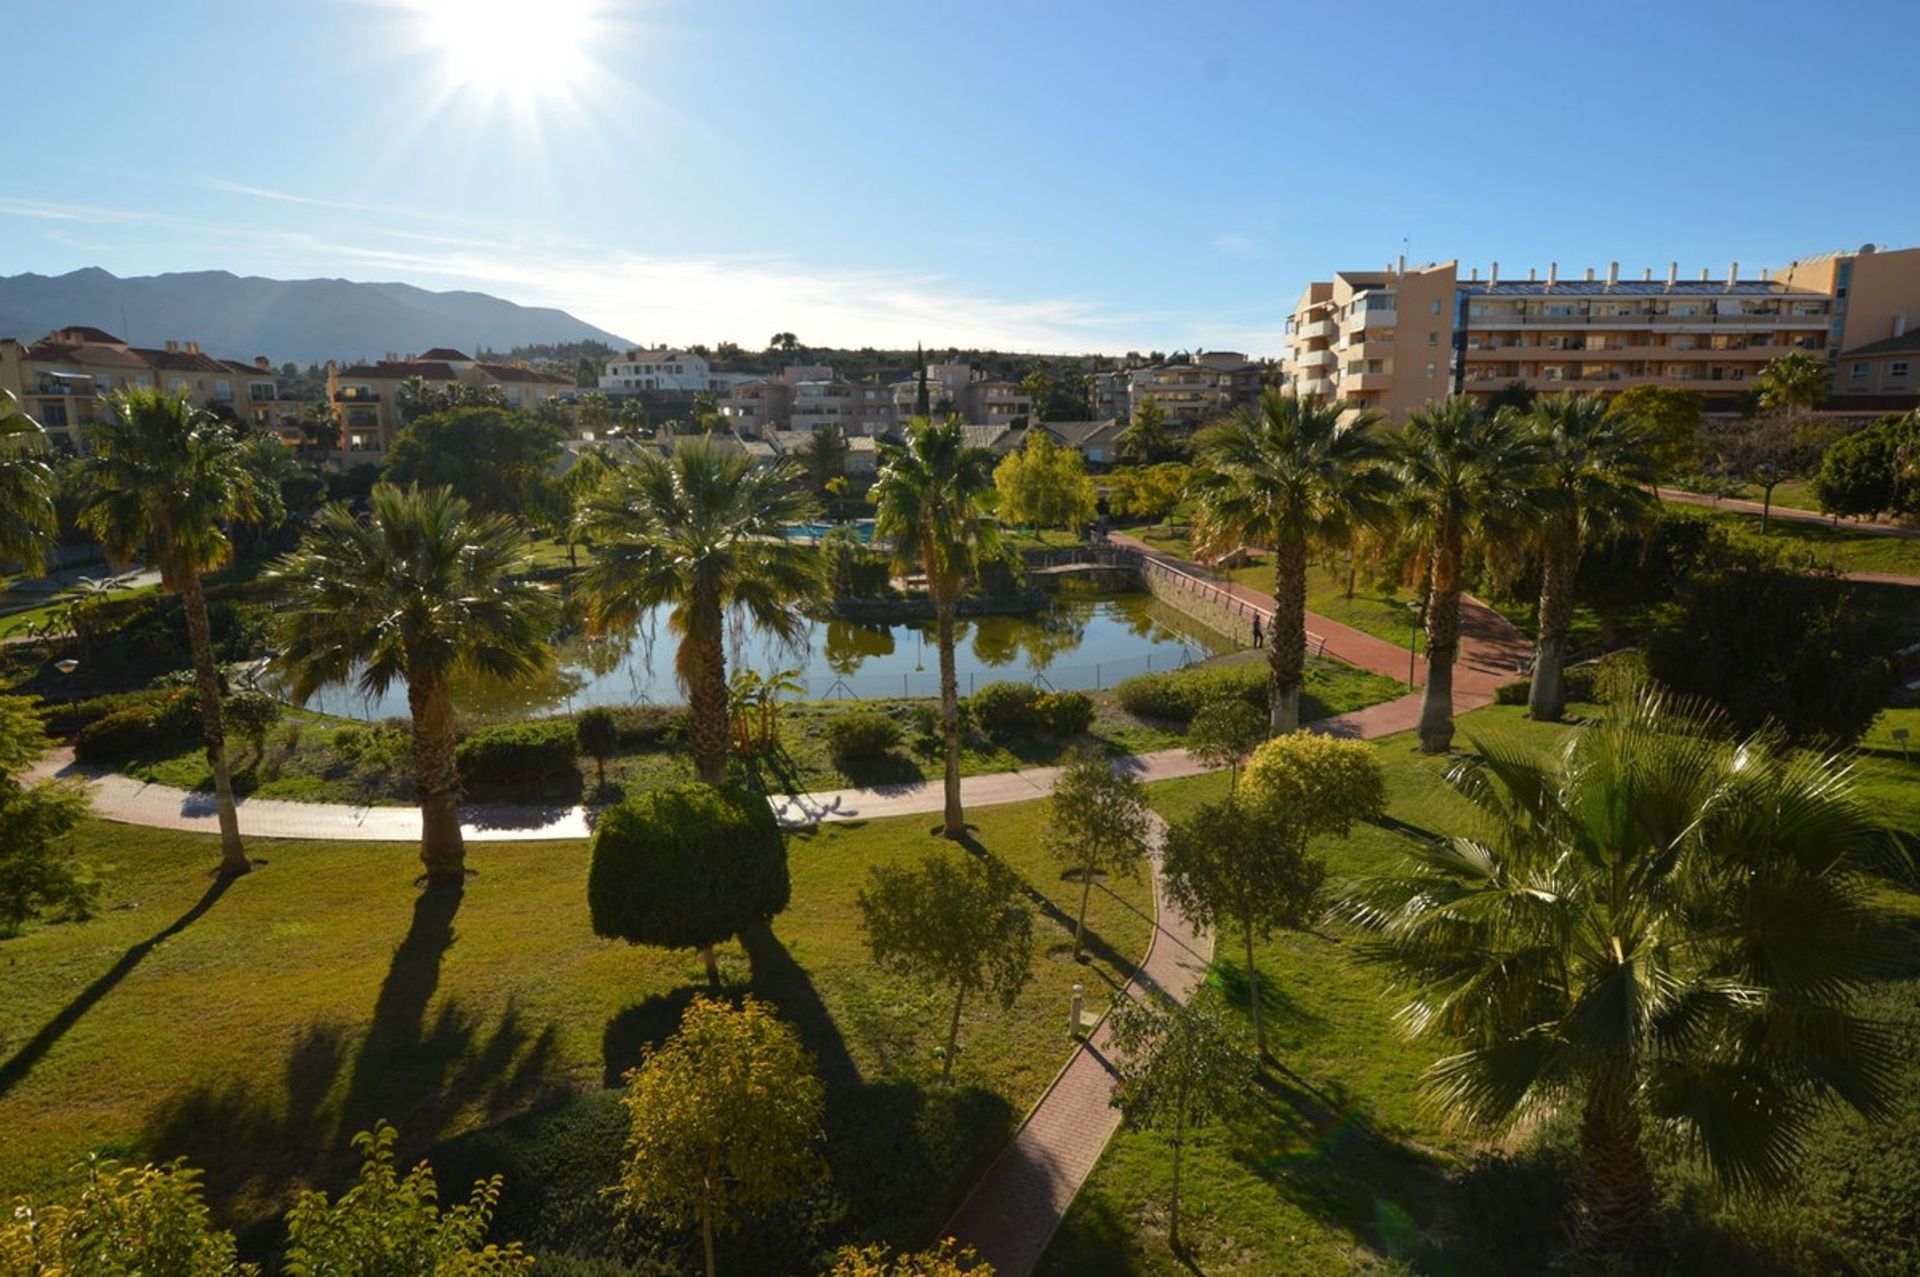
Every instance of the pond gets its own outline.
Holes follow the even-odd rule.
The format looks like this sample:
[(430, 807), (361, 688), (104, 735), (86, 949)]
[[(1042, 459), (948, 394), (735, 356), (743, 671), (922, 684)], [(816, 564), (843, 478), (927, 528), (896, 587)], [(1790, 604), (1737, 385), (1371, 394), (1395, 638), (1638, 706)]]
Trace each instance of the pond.
[[(1143, 594), (1060, 596), (1044, 614), (969, 618), (958, 622), (956, 653), (960, 695), (996, 680), (1032, 681), (1057, 690), (1095, 690), (1140, 673), (1177, 668), (1222, 650), (1223, 640)], [(799, 649), (787, 649), (762, 632), (737, 633), (728, 653), (729, 673), (745, 666), (764, 674), (793, 669), (800, 699), (934, 698), (938, 695), (938, 653), (932, 621), (881, 625), (841, 621), (814, 621)], [(568, 643), (553, 674), (530, 683), (455, 686), (454, 700), (462, 714), (484, 719), (576, 711), (590, 706), (682, 703), (673, 675), (674, 643), (663, 612), (654, 614), (628, 642)], [(343, 717), (380, 719), (407, 715), (404, 685), (371, 700), (349, 686), (323, 688), (308, 704), (312, 710)]]

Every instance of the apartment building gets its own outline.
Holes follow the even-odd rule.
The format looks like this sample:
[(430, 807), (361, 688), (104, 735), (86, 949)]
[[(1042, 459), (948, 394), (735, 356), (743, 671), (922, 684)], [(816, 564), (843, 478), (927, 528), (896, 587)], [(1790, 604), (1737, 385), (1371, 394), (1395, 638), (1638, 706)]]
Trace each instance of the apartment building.
[(202, 351), (196, 342), (168, 340), (159, 348), (136, 347), (99, 328), (71, 325), (28, 345), (14, 338), (0, 338), (0, 387), (13, 395), (23, 411), (46, 428), (55, 447), (71, 452), (84, 448), (84, 428), (105, 416), (107, 395), (133, 387), (155, 388), (186, 395), (195, 406), (260, 427), (288, 431), (301, 406), (283, 397), (277, 375), (264, 355), (249, 363), (220, 359)]
[[(1851, 350), (1904, 333), (1908, 315), (1920, 317), (1920, 248), (1881, 253), (1870, 246), (1856, 253), (1825, 255), (1745, 278), (1736, 262), (1723, 273), (1682, 279), (1676, 262), (1659, 278), (1648, 268), (1639, 279), (1622, 279), (1617, 263), (1562, 279), (1556, 264), (1521, 279), (1502, 278), (1496, 262), (1482, 281), (1476, 267), (1462, 280), (1455, 262), (1347, 272), (1307, 285), (1287, 322), (1283, 384), (1299, 393), (1346, 400), (1402, 423), (1409, 412), (1452, 392), (1487, 398), (1516, 383), (1537, 391), (1616, 392), (1647, 384), (1700, 390), (1712, 411), (1733, 411), (1767, 362), (1796, 351), (1818, 355), (1843, 368)], [(1834, 410), (1846, 411), (1843, 377), (1836, 377)]]
[[(925, 374), (929, 413), (936, 418), (955, 413), (970, 425), (1011, 426), (1028, 418), (1032, 411), (1032, 401), (1015, 382), (990, 378), (964, 361), (925, 364)], [(896, 421), (905, 421), (916, 415), (921, 379), (916, 376), (891, 383), (891, 394)]]
[(1232, 410), (1256, 404), (1262, 389), (1263, 367), (1239, 351), (1203, 351), (1165, 363), (1096, 373), (1091, 376), (1090, 395), (1094, 418), (1130, 420), (1141, 403), (1154, 402), (1172, 427), (1193, 429)]
[(345, 464), (379, 464), (404, 422), (399, 399), (401, 386), (416, 376), (431, 387), (444, 388), (454, 385), (498, 388), (509, 407), (531, 411), (554, 397), (571, 397), (576, 389), (572, 376), (537, 370), (523, 363), (482, 363), (454, 348), (437, 348), (402, 359), (390, 354), (378, 362), (341, 368), (330, 362), (328, 366), (328, 395), (338, 413)]
[(642, 391), (660, 391), (694, 393), (716, 389), (708, 361), (703, 355), (679, 349), (658, 348), (646, 350), (633, 349), (609, 361), (598, 382), (599, 389), (611, 395), (633, 394)]

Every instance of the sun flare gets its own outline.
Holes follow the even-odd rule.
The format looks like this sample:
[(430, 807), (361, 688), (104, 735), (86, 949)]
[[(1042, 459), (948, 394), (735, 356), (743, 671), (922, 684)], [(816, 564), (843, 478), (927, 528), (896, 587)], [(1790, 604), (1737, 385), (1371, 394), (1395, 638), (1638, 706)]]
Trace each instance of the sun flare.
[(595, 5), (589, 0), (542, 0), (536, 5), (520, 0), (418, 0), (412, 5), (421, 45), (437, 58), (440, 77), (449, 90), (488, 99), (502, 98), (525, 104), (565, 99), (592, 69), (590, 49), (597, 28)]

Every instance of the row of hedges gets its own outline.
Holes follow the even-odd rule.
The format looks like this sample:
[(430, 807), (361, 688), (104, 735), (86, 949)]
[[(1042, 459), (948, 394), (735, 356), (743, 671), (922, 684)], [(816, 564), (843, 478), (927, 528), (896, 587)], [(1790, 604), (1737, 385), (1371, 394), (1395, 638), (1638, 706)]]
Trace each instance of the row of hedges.
[(1032, 733), (1065, 738), (1082, 734), (1092, 726), (1095, 710), (1091, 697), (1079, 692), (1047, 692), (1030, 684), (1002, 680), (982, 686), (967, 700), (973, 722), (988, 735), (999, 736), (1022, 733)]
[(1268, 671), (1264, 663), (1222, 667), (1191, 667), (1175, 671), (1140, 675), (1119, 683), (1115, 695), (1123, 708), (1143, 717), (1183, 723), (1190, 721), (1204, 705), (1217, 700), (1239, 699), (1263, 711), (1267, 708)]
[(94, 718), (78, 730), (74, 745), (75, 758), (82, 763), (111, 763), (151, 750), (173, 748), (199, 738), (201, 727), (196, 695), (186, 688), (132, 694), (116, 699), (121, 703)]
[(579, 752), (573, 722), (563, 718), (493, 726), (474, 732), (456, 746), (456, 760), (462, 784), (477, 786), (507, 786), (538, 783), (573, 769)]

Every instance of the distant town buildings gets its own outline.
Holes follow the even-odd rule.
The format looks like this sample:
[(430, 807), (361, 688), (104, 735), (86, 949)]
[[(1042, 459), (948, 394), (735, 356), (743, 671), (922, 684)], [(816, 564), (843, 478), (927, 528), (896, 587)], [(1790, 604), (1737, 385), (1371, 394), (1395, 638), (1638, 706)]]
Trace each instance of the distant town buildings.
[(1830, 410), (1867, 414), (1913, 406), (1912, 362), (1896, 377), (1899, 351), (1884, 344), (1904, 340), (1910, 321), (1920, 320), (1920, 248), (1888, 252), (1868, 246), (1857, 252), (1824, 254), (1744, 278), (1736, 262), (1722, 274), (1683, 279), (1675, 263), (1660, 277), (1648, 268), (1639, 279), (1622, 278), (1617, 263), (1562, 278), (1556, 264), (1521, 279), (1503, 277), (1496, 262), (1483, 281), (1476, 267), (1463, 280), (1454, 261), (1408, 268), (1403, 260), (1378, 271), (1342, 271), (1306, 286), (1287, 321), (1283, 384), (1301, 394), (1341, 399), (1381, 412), (1394, 423), (1432, 400), (1457, 392), (1484, 399), (1516, 384), (1535, 391), (1592, 391), (1610, 395), (1636, 385), (1670, 386), (1703, 392), (1712, 411), (1732, 412), (1766, 363), (1795, 351), (1820, 356), (1836, 369)]
[(525, 364), (480, 362), (455, 348), (437, 348), (404, 359), (391, 355), (374, 363), (341, 368), (329, 363), (327, 397), (334, 405), (341, 432), (340, 447), (351, 464), (378, 463), (404, 423), (401, 388), (416, 376), (429, 388), (443, 389), (455, 385), (477, 388), (496, 387), (509, 407), (533, 410), (551, 398), (573, 398), (576, 380), (568, 374), (538, 370)]

